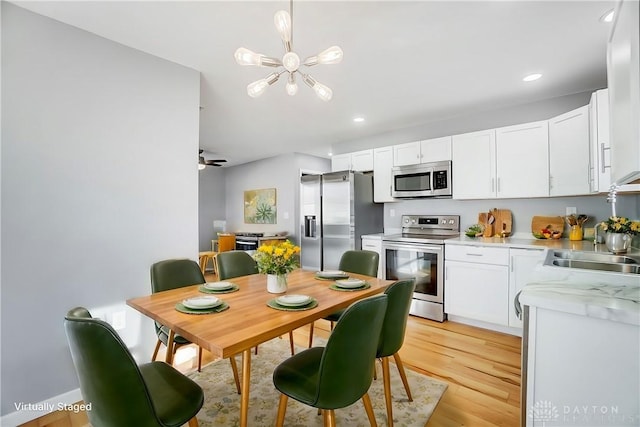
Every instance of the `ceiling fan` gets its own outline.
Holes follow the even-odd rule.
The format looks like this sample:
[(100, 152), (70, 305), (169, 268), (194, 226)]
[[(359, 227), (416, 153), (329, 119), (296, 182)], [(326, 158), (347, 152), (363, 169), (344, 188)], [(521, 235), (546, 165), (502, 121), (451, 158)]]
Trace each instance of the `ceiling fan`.
[(203, 149), (199, 149), (199, 161), (198, 166), (200, 170), (204, 169), (207, 166), (214, 166), (218, 167), (222, 166), (222, 165), (218, 163), (224, 163), (228, 161), (224, 159), (206, 160), (202, 155), (204, 150)]

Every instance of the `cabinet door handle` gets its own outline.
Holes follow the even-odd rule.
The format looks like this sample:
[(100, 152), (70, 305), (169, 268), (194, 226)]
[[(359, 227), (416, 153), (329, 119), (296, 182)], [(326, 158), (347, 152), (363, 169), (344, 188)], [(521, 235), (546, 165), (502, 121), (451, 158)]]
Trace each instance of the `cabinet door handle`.
[(603, 173), (607, 172), (605, 170), (606, 168), (610, 168), (610, 165), (605, 165), (604, 154), (605, 156), (605, 150), (610, 150), (610, 147), (605, 147), (605, 144), (603, 143), (599, 144), (601, 145), (601, 172)]

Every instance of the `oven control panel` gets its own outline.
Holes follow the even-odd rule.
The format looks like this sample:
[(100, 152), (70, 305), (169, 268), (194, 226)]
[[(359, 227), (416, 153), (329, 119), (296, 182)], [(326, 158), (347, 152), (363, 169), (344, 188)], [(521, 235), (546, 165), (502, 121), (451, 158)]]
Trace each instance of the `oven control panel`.
[(412, 230), (427, 229), (459, 231), (460, 216), (456, 215), (402, 215), (402, 221), (403, 233)]

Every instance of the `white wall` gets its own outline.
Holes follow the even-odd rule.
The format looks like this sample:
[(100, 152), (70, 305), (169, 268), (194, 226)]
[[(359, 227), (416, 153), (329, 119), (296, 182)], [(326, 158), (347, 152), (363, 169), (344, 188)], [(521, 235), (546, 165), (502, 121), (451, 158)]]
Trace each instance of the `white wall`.
[[(198, 177), (197, 164), (199, 105), (199, 73), (2, 2), (2, 147), (1, 170), (2, 219), (1, 326), (2, 350), (1, 370), (2, 414), (15, 413), (15, 402), (36, 403), (76, 389), (78, 385), (63, 327), (64, 314), (75, 305), (101, 310), (108, 320), (108, 306), (126, 310), (128, 328), (120, 332), (141, 359), (148, 360), (155, 336), (150, 320), (142, 321), (135, 311), (124, 308), (125, 299), (150, 293), (149, 266), (157, 260), (172, 257), (198, 257)], [(4, 417), (1, 424), (12, 425)]]

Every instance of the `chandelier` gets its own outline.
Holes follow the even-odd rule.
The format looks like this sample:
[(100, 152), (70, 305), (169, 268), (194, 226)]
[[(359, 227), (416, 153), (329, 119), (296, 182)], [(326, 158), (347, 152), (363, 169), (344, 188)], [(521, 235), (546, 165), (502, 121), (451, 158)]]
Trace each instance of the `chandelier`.
[(300, 66), (311, 67), (318, 64), (336, 64), (342, 61), (343, 55), (342, 49), (337, 46), (333, 46), (314, 56), (310, 56), (301, 62), (300, 58), (292, 49), (292, 28), (293, 0), (290, 0), (290, 13), (282, 9), (274, 14), (274, 24), (284, 44), (285, 53), (282, 59), (266, 56), (243, 47), (237, 49), (234, 56), (236, 61), (239, 65), (249, 65), (278, 68), (276, 71), (261, 79), (249, 84), (247, 88), (248, 95), (255, 98), (263, 94), (267, 87), (277, 82), (283, 73), (287, 77), (286, 92), (291, 96), (295, 95), (299, 89), (295, 79), (297, 75), (310, 87), (314, 90), (317, 96), (324, 101), (330, 101), (333, 93), (331, 89), (315, 80), (312, 76), (301, 71)]

